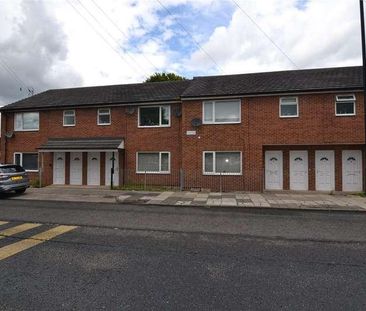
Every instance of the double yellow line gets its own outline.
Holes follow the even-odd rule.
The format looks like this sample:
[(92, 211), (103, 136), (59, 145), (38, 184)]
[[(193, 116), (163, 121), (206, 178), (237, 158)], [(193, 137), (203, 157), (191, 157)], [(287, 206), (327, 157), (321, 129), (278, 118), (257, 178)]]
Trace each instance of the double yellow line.
[[(0, 260), (2, 260), (35, 246), (50, 240), (57, 236), (65, 233), (75, 229), (78, 226), (71, 226), (61, 225), (56, 227), (32, 236), (30, 237), (0, 248)], [(41, 226), (41, 224), (33, 223), (27, 223), (20, 225), (6, 229), (0, 232), (0, 239), (6, 238), (37, 227)], [(8, 222), (0, 221), (0, 225), (6, 224)]]

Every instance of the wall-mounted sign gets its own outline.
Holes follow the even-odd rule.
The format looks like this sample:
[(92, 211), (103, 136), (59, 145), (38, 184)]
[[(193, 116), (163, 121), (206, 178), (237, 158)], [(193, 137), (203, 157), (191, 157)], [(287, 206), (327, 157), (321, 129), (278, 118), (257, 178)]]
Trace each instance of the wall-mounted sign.
[(196, 131), (194, 130), (190, 130), (186, 131), (186, 133), (187, 136), (192, 136), (196, 135)]

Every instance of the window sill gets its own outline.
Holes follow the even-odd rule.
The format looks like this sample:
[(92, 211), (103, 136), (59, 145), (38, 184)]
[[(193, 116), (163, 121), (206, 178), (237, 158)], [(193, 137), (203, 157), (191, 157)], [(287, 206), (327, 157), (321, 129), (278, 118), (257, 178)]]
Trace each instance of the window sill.
[(26, 170), (25, 168), (25, 172), (30, 173), (37, 173), (40, 171), (38, 170)]
[(298, 118), (299, 116), (300, 115), (290, 116), (281, 116), (281, 115), (278, 117), (286, 119), (287, 118)]
[(163, 125), (149, 126), (140, 126), (139, 124), (138, 128), (168, 128), (172, 126), (169, 125)]
[(170, 171), (154, 172), (146, 172), (136, 171), (136, 174), (157, 174), (161, 175), (165, 174), (166, 175), (170, 174)]
[(17, 129), (19, 130), (14, 130), (14, 132), (37, 132), (40, 130), (38, 129), (27, 129), (23, 130)]
[(352, 117), (356, 116), (355, 112), (354, 114), (336, 114), (336, 117)]
[(112, 123), (99, 124), (99, 123), (96, 125), (101, 126), (110, 126), (111, 124)]
[(75, 127), (76, 125), (75, 124), (71, 125), (67, 125), (63, 124), (63, 127)]
[(204, 172), (203, 175), (206, 176), (242, 176), (242, 173), (210, 173)]
[(241, 124), (241, 121), (237, 121), (239, 122), (204, 122), (201, 124), (206, 125), (222, 125), (237, 124)]

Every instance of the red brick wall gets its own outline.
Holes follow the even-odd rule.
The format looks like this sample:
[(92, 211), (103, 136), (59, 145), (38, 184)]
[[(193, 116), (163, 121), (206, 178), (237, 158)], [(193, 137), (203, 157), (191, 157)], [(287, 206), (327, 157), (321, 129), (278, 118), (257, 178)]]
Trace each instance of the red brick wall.
[[(279, 96), (270, 96), (243, 98), (241, 108), (241, 123), (228, 125), (203, 125), (197, 128), (197, 136), (186, 136), (186, 130), (194, 130), (190, 121), (195, 118), (202, 118), (202, 101), (185, 101), (182, 106), (182, 117), (177, 117), (174, 112), (181, 104), (171, 105), (171, 126), (166, 128), (138, 128), (137, 106), (133, 114), (126, 114), (125, 107), (111, 107), (112, 119), (112, 126), (97, 126), (97, 108), (76, 109), (76, 127), (63, 127), (63, 110), (40, 111), (40, 130), (36, 132), (15, 132), (15, 136), (8, 141), (5, 148), (5, 139), (1, 139), (1, 154), (3, 162), (13, 162), (13, 152), (32, 152), (50, 137), (125, 137), (124, 159), (120, 160), (126, 175), (119, 177), (127, 182), (141, 181), (145, 176), (136, 175), (136, 151), (169, 151), (171, 155), (171, 175), (154, 175), (156, 183), (178, 183), (178, 171), (181, 167), (186, 171), (185, 184), (187, 188), (199, 185), (205, 188), (218, 189), (219, 182), (224, 183), (224, 190), (263, 190), (264, 148), (272, 148), (284, 151), (284, 189), (289, 189), (288, 174), (288, 152), (297, 145), (309, 146), (309, 168), (313, 167), (314, 159), (314, 150), (328, 147), (336, 149), (336, 162), (337, 170), (341, 169), (339, 157), (342, 147), (336, 145), (356, 145), (364, 143), (364, 123), (363, 98), (361, 93), (357, 93), (356, 116), (348, 117), (335, 117), (335, 94), (323, 94), (299, 95), (299, 118), (279, 118)], [(243, 175), (239, 176), (226, 176), (221, 182), (218, 176), (202, 176), (202, 155), (203, 151), (241, 151)], [(45, 154), (45, 175), (43, 179), (47, 184), (52, 183), (52, 154)], [(7, 113), (2, 115), (2, 133), (13, 130), (13, 113)], [(313, 189), (315, 184), (314, 173), (309, 171), (309, 189)], [(337, 171), (336, 176), (337, 188), (341, 187), (341, 172)]]

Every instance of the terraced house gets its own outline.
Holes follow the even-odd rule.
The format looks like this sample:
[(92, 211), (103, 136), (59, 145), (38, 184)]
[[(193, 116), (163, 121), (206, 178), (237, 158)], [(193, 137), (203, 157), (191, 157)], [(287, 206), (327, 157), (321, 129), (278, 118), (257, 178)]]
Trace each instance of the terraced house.
[(150, 183), (158, 185), (186, 188), (201, 188), (226, 191), (300, 190), (335, 191), (361, 191), (363, 187), (365, 128), (362, 85), (362, 67), (345, 67), (219, 76), (198, 77), (187, 81), (149, 83), (50, 90), (2, 107), (1, 139), (1, 162), (22, 164), (33, 178), (41, 180), (43, 185), (56, 184), (89, 185), (109, 185), (112, 178), (115, 185)]

